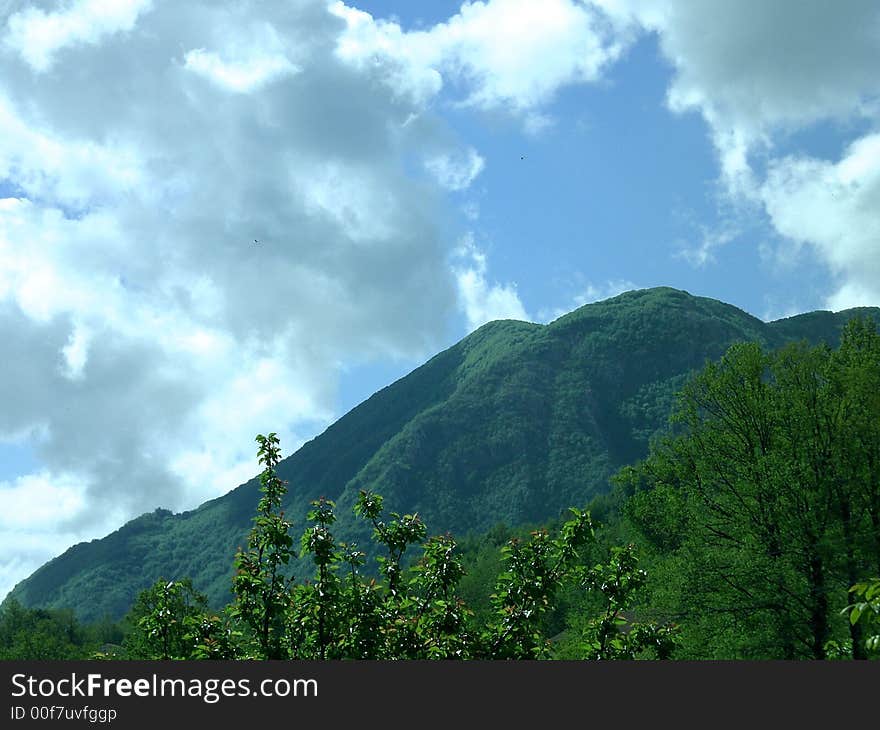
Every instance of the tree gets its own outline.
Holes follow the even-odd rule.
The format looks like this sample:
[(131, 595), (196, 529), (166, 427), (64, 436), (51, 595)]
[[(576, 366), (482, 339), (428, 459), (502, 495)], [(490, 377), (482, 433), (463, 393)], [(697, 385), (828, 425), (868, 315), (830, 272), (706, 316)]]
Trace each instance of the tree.
[(130, 628), (123, 645), (128, 659), (156, 659), (163, 660), (196, 658), (198, 642), (192, 630), (207, 619), (207, 598), (194, 589), (188, 577), (177, 581), (170, 581), (160, 578), (155, 584), (140, 593), (126, 618)]
[(587, 512), (571, 507), (574, 518), (563, 525), (557, 537), (553, 538), (546, 529), (534, 531), (530, 540), (524, 543), (513, 537), (501, 551), (505, 569), (498, 577), (492, 599), (495, 615), (483, 634), (484, 652), (487, 658), (521, 659), (528, 658), (543, 658), (549, 655), (550, 643), (541, 630), (541, 620), (561, 586), (578, 575), (577, 570), (582, 549), (594, 540), (594, 527)]
[(64, 659), (85, 659), (97, 648), (97, 641), (79, 623), (70, 609), (58, 610), (24, 608), (15, 598), (5, 601), (0, 612), (0, 659), (37, 660)]
[[(235, 555), (234, 600), (221, 617), (207, 612), (204, 599), (188, 581), (159, 582), (140, 595), (130, 618), (134, 628), (127, 642), (131, 656), (152, 658), (379, 659), (501, 659), (546, 658), (553, 654), (545, 620), (562, 589), (598, 589), (616, 606), (624, 607), (632, 585), (643, 580), (631, 547), (614, 554), (614, 584), (600, 580), (598, 565), (591, 571), (585, 568), (586, 548), (594, 543), (594, 526), (587, 511), (571, 508), (572, 517), (555, 531), (536, 529), (525, 539), (511, 538), (501, 550), (502, 570), (495, 580), (489, 619), (479, 623), (457, 591), (465, 569), (452, 535), (428, 536), (426, 526), (417, 514), (386, 513), (381, 495), (362, 490), (353, 511), (373, 526), (372, 537), (386, 553), (378, 558), (378, 579), (365, 573), (365, 554), (355, 546), (337, 542), (331, 530), (336, 520), (334, 502), (321, 498), (312, 502), (300, 543), (302, 556), (311, 555), (315, 568), (313, 578), (297, 584), (283, 572), (293, 554), (290, 527), (280, 507), (285, 488), (274, 470), (280, 458), (277, 435), (258, 436), (262, 492), (246, 550)], [(579, 640), (579, 656), (591, 658), (632, 657), (653, 645), (658, 656), (667, 657), (674, 638), (643, 625), (622, 641), (606, 631), (597, 654), (590, 639)]]
[(660, 624), (653, 622), (633, 622), (628, 614), (637, 593), (646, 584), (647, 572), (639, 567), (635, 546), (630, 544), (622, 547), (614, 546), (608, 563), (598, 564), (586, 572), (582, 581), (585, 588), (599, 593), (605, 608), (599, 616), (588, 619), (585, 626), (580, 629), (580, 641), (584, 658), (602, 660), (636, 659), (641, 653), (652, 652), (659, 659), (669, 659), (677, 643), (677, 627), (673, 624)]
[[(457, 592), (465, 570), (452, 535), (426, 537), (426, 526), (417, 514), (385, 513), (383, 496), (362, 490), (353, 511), (373, 526), (372, 537), (386, 552), (378, 558), (380, 581), (363, 575), (364, 555), (355, 545), (338, 544), (330, 530), (335, 521), (333, 502), (322, 498), (313, 502), (308, 518), (313, 524), (302, 534), (302, 554), (311, 554), (315, 565), (314, 580), (293, 587), (287, 617), (286, 645), (292, 658), (309, 659), (519, 659), (551, 657), (552, 647), (545, 620), (563, 589), (600, 590), (617, 606), (625, 606), (631, 591), (620, 589), (643, 579), (643, 571), (638, 571), (632, 546), (613, 554), (617, 580), (613, 587), (589, 578), (596, 573), (585, 570), (584, 559), (594, 540), (594, 526), (588, 512), (571, 507), (571, 518), (555, 531), (536, 529), (525, 539), (512, 537), (501, 550), (501, 567), (490, 600), (492, 611), (485, 622), (476, 622), (474, 613)], [(674, 631), (648, 624), (634, 625), (625, 642), (628, 649), (617, 653), (616, 658), (633, 657), (640, 652), (667, 659), (675, 642)], [(595, 658), (590, 637), (581, 637), (575, 642), (579, 658)], [(420, 551), (418, 559), (408, 563), (406, 555)], [(610, 657), (611, 641), (602, 657)]]
[[(667, 609), (690, 619), (736, 655), (751, 656), (825, 658), (827, 642), (845, 630), (834, 609), (845, 605), (847, 589), (864, 570), (877, 536), (871, 521), (877, 482), (871, 459), (877, 459), (879, 402), (869, 387), (880, 382), (880, 362), (877, 329), (864, 322), (853, 322), (845, 329), (840, 350), (796, 344), (768, 354), (755, 344), (733, 345), (718, 364), (709, 364), (684, 387), (674, 419), (680, 432), (654, 445), (646, 461), (619, 474), (618, 481), (631, 496), (625, 508), (629, 519), (651, 546), (676, 564), (677, 592)], [(848, 628), (850, 653), (857, 659), (865, 656), (858, 628), (854, 623)]]
[(246, 626), (255, 645), (255, 657), (268, 659), (283, 658), (286, 653), (283, 643), (285, 613), (289, 605), (292, 577), (285, 575), (284, 568), (296, 554), (292, 548), (293, 540), (289, 533), (291, 525), (285, 518), (281, 505), (287, 487), (274, 470), (281, 458), (278, 435), (273, 432), (267, 436), (259, 435), (255, 439), (259, 443), (258, 460), (265, 468), (260, 476), (262, 496), (258, 504), (254, 525), (250, 532), (247, 551), (239, 550), (235, 557), (236, 572), (233, 579), (234, 602), (230, 612)]
[(867, 628), (868, 634), (864, 642), (865, 652), (876, 657), (880, 657), (880, 578), (875, 578), (871, 580), (855, 584), (850, 588), (850, 592), (857, 601), (844, 609), (844, 613), (848, 616), (850, 624), (855, 625), (861, 624)]

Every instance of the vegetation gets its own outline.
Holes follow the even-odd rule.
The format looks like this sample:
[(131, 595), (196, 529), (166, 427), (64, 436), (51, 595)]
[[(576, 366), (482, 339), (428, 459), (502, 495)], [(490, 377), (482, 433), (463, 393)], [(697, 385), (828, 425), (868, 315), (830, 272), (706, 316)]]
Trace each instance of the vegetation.
[(127, 617), (129, 629), (124, 641), (122, 651), (112, 648), (102, 654), (108, 657), (147, 657), (159, 659), (167, 659), (194, 654), (192, 638), (194, 632), (199, 631), (207, 608), (206, 597), (194, 590), (189, 579), (178, 581), (166, 581), (162, 579), (140, 594)]
[(629, 498), (623, 510), (655, 556), (656, 575), (664, 582), (652, 595), (653, 609), (675, 618), (684, 626), (684, 656), (828, 659), (830, 647), (858, 659), (867, 657), (863, 624), (843, 618), (852, 586), (863, 600), (849, 615), (858, 619), (877, 595), (860, 580), (880, 566), (880, 471), (880, 338), (873, 324), (855, 319), (846, 327), (839, 350), (795, 344), (767, 354), (756, 344), (734, 345), (718, 364), (710, 364), (684, 387), (674, 419), (682, 431), (657, 441), (645, 462), (623, 471), (619, 480)]
[(268, 436), (257, 435), (259, 446), (258, 461), (266, 467), (260, 477), (263, 495), (258, 504), (258, 512), (248, 539), (248, 552), (238, 551), (235, 560), (236, 572), (232, 581), (236, 600), (231, 609), (232, 615), (240, 620), (256, 641), (259, 655), (267, 659), (276, 659), (284, 657), (283, 636), (284, 611), (290, 599), (289, 587), (291, 580), (282, 573), (283, 569), (294, 555), (292, 548), (293, 540), (289, 533), (291, 525), (284, 517), (281, 502), (286, 490), (285, 485), (274, 471), (281, 458), (276, 433)]
[[(188, 524), (195, 534), (250, 494), (257, 510), (228, 570), (213, 563), (209, 570), (232, 587), (220, 603), (181, 575), (144, 586), (122, 624), (81, 625), (71, 610), (25, 609), (12, 597), (0, 613), (0, 648), (7, 656), (72, 658), (85, 655), (137, 658), (403, 659), (876, 658), (880, 655), (880, 578), (880, 529), (880, 335), (870, 318), (851, 318), (834, 343), (784, 342), (799, 330), (797, 321), (778, 322), (778, 331), (729, 307), (665, 290), (611, 300), (598, 309), (584, 308), (545, 328), (508, 322), (480, 331), (440, 357), (447, 385), (421, 381), (441, 402), (420, 411), (384, 441), (334, 500), (322, 496), (305, 505), (302, 486), (292, 498), (286, 474), (300, 479), (316, 453), (335, 441), (334, 428), (383, 427), (377, 412), (359, 422), (358, 409), (289, 459), (282, 461), (277, 435), (259, 436), (260, 496), (243, 488), (184, 516), (158, 512), (138, 520), (78, 555), (100, 554), (99, 570), (117, 565), (106, 554), (108, 547), (168, 545), (161, 539)], [(718, 348), (734, 330), (755, 335), (752, 342), (735, 342), (700, 369), (689, 366), (700, 349), (692, 342), (673, 351), (638, 339), (654, 307)], [(649, 437), (648, 455), (620, 463), (611, 493), (588, 485), (579, 491), (566, 486), (578, 474), (592, 474), (589, 438), (608, 438), (601, 468), (607, 470)], [(408, 378), (379, 394), (391, 421), (413, 404), (393, 401), (394, 389), (411, 387)], [(444, 501), (460, 506), (461, 544), (446, 530)], [(539, 493), (553, 506), (568, 494), (587, 509), (535, 511)], [(804, 323), (829, 335), (838, 319), (813, 315)], [(287, 514), (306, 515), (307, 525), (296, 542)], [(63, 584), (63, 595), (77, 595), (89, 572)], [(429, 487), (412, 482), (428, 465), (437, 470)], [(485, 485), (506, 474), (512, 482), (507, 493)], [(428, 537), (427, 517), (421, 506), (439, 521), (440, 533)], [(570, 425), (568, 440), (553, 435), (556, 421)], [(64, 568), (64, 559), (33, 577), (42, 579)], [(485, 481), (469, 487), (470, 465)], [(406, 511), (387, 512), (385, 501), (406, 505)], [(391, 493), (380, 496), (373, 487), (387, 480)], [(665, 428), (651, 420), (672, 410)], [(550, 401), (531, 400), (535, 389)], [(509, 441), (523, 454), (507, 453)], [(619, 329), (602, 327), (603, 316)]]
[(14, 599), (5, 602), (0, 611), (0, 660), (17, 659), (24, 660), (79, 659), (89, 658), (96, 652), (118, 646), (123, 636), (123, 629), (107, 619), (86, 627), (78, 621), (71, 610), (33, 609), (26, 608)]
[[(382, 496), (362, 490), (354, 512), (372, 526), (374, 539), (386, 553), (379, 558), (380, 580), (361, 574), (365, 556), (356, 546), (337, 542), (330, 528), (335, 521), (334, 504), (323, 498), (313, 502), (300, 544), (302, 552), (312, 557), (313, 580), (296, 584), (281, 571), (293, 555), (290, 527), (280, 507), (286, 488), (274, 469), (280, 459), (277, 435), (258, 436), (263, 495), (248, 540), (248, 549), (235, 556), (234, 601), (219, 615), (207, 611), (204, 597), (194, 592), (190, 582), (159, 582), (141, 594), (128, 619), (131, 629), (123, 647), (127, 658), (165, 659), (234, 658), (261, 659), (533, 659), (554, 656), (546, 617), (559, 593), (566, 588), (599, 592), (608, 610), (567, 642), (567, 650), (585, 658), (668, 657), (676, 639), (674, 629), (650, 624), (629, 625), (618, 617), (634, 587), (645, 580), (630, 548), (614, 551), (610, 563), (584, 568), (585, 549), (594, 544), (594, 526), (587, 512), (575, 509), (557, 531), (534, 530), (525, 541), (513, 536), (501, 550), (502, 571), (497, 575), (489, 601), (492, 611), (480, 621), (457, 592), (465, 570), (451, 534), (426, 538), (426, 526), (416, 514), (386, 513)], [(407, 566), (406, 556), (414, 548), (421, 554)]]
[[(717, 360), (733, 342), (754, 341), (769, 349), (800, 339), (837, 346), (841, 328), (854, 312), (818, 312), (767, 324), (731, 306), (666, 288), (636, 291), (585, 306), (546, 326), (512, 321), (491, 322), (357, 407), (277, 466), (278, 476), (290, 483), (281, 505), (287, 515), (307, 515), (311, 501), (321, 495), (337, 504), (334, 532), (340, 541), (360, 543), (370, 564), (382, 551), (370, 537), (372, 526), (353, 512), (361, 490), (379, 492), (402, 513), (417, 513), (439, 533), (481, 535), (500, 523), (513, 528), (525, 524), (540, 525), (563, 516), (570, 505), (583, 505), (610, 490), (610, 478), (619, 468), (647, 456), (649, 440), (665, 430), (677, 390), (709, 360)], [(215, 610), (230, 602), (234, 555), (247, 539), (261, 483), (256, 478), (220, 498), (178, 515), (161, 509), (134, 520), (106, 538), (78, 545), (39, 569), (12, 593), (24, 606), (71, 607), (80, 620), (122, 619), (137, 594), (164, 576), (168, 580), (189, 576)], [(311, 568), (311, 556), (297, 551), (288, 571), (305, 576)], [(462, 590), (474, 588), (471, 578), (464, 578)]]
[(866, 654), (874, 658), (880, 657), (880, 578), (875, 578), (871, 580), (851, 586), (850, 591), (858, 601), (848, 606), (844, 611), (853, 626), (860, 624), (866, 629), (864, 642)]

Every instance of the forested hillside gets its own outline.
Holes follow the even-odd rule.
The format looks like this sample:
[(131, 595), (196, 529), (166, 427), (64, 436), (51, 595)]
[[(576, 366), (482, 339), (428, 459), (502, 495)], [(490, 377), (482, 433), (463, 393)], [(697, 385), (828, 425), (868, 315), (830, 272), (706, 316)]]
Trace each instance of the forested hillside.
[[(878, 310), (816, 312), (767, 324), (730, 305), (667, 288), (633, 291), (577, 310), (546, 326), (509, 320), (489, 323), (397, 382), (376, 393), (278, 465), (278, 475), (289, 482), (283, 509), (294, 520), (303, 520), (311, 500), (324, 496), (337, 502), (338, 538), (368, 543), (369, 529), (351, 512), (361, 490), (380, 491), (396, 511), (421, 514), (433, 532), (480, 533), (501, 522), (511, 526), (556, 519), (570, 506), (582, 506), (610, 490), (610, 477), (623, 466), (647, 456), (649, 440), (666, 429), (677, 391), (708, 361), (718, 359), (733, 342), (751, 341), (772, 349), (800, 339), (837, 345), (843, 324), (857, 313), (879, 315)], [(11, 595), (27, 606), (70, 608), (82, 619), (118, 618), (127, 612), (138, 593), (159, 578), (174, 579), (188, 576), (214, 607), (229, 601), (232, 558), (238, 546), (243, 546), (259, 496), (256, 479), (192, 511), (176, 515), (161, 509), (133, 520), (105, 538), (71, 548), (18, 585)], [(294, 571), (303, 574), (304, 562), (293, 561)], [(294, 534), (306, 525), (294, 522)]]

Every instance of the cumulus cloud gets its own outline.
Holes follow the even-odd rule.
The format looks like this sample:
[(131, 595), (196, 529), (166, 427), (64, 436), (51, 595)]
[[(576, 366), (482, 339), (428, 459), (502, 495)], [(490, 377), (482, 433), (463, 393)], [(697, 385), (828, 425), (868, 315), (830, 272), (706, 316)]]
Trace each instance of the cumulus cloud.
[[(67, 473), (52, 473), (42, 469), (38, 473), (22, 476), (10, 481), (0, 481), (0, 532), (3, 536), (2, 545), (6, 559), (0, 562), (0, 587), (8, 588), (46, 559), (46, 555), (61, 552), (73, 542), (83, 538), (83, 533), (75, 519), (90, 507), (87, 502), (88, 485), (83, 477)], [(88, 536), (97, 537), (115, 529), (126, 515), (123, 509), (111, 509), (97, 516), (93, 521), (93, 530)]]
[(452, 191), (459, 191), (467, 189), (484, 168), (485, 164), (484, 160), (475, 149), (469, 147), (463, 155), (454, 156), (446, 154), (430, 157), (425, 161), (425, 166), (441, 186)]
[[(717, 154), (722, 194), (741, 218), (742, 226), (727, 219), (722, 226), (700, 227), (696, 240), (683, 245), (678, 254), (697, 267), (711, 264), (718, 249), (732, 242), (757, 214), (766, 213), (777, 234), (804, 242), (839, 279), (839, 291), (828, 298), (834, 304), (875, 301), (871, 283), (859, 275), (857, 261), (865, 262), (864, 272), (874, 271), (862, 217), (839, 218), (843, 197), (835, 202), (838, 223), (833, 237), (819, 225), (815, 233), (786, 223), (783, 208), (794, 212), (807, 193), (796, 181), (799, 170), (837, 165), (841, 161), (780, 159), (777, 149), (792, 135), (820, 123), (880, 125), (880, 79), (875, 63), (880, 54), (880, 10), (874, 0), (854, 0), (842, 7), (820, 0), (743, 1), (615, 0), (529, 2), (525, 0), (488, 0), (464, 3), (454, 16), (427, 29), (410, 30), (336, 2), (332, 10), (347, 23), (336, 51), (350, 63), (382, 69), (381, 77), (401, 94), (407, 94), (427, 105), (445, 88), (462, 104), (482, 109), (505, 109), (521, 116), (525, 132), (538, 134), (553, 127), (546, 105), (563, 86), (596, 81), (641, 35), (653, 32), (674, 73), (667, 92), (667, 107), (678, 113), (696, 112), (704, 118)], [(832, 190), (826, 186), (810, 195), (830, 199)]]
[[(783, 0), (768, 3), (761, 0), (690, 2), (686, 0), (595, 0), (621, 24), (631, 23), (656, 33), (663, 53), (675, 70), (667, 95), (669, 107), (676, 112), (696, 111), (706, 120), (719, 160), (723, 190), (752, 217), (763, 209), (777, 233), (807, 247), (835, 275), (838, 288), (827, 299), (832, 307), (880, 303), (877, 232), (877, 129), (880, 125), (880, 75), (876, 71), (880, 53), (880, 7), (871, 0), (854, 0), (843, 5), (814, 0)], [(857, 139), (838, 161), (801, 155), (780, 155), (777, 150), (792, 134), (825, 123), (844, 129), (855, 124), (873, 130)], [(704, 237), (703, 244), (688, 250), (696, 263), (711, 261), (712, 251), (735, 237), (722, 230)]]
[(337, 57), (355, 68), (373, 71), (379, 80), (397, 95), (404, 97), (423, 107), (428, 105), (444, 86), (443, 77), (433, 61), (416, 46), (409, 42), (410, 36), (395, 22), (374, 17), (369, 13), (347, 5), (342, 0), (337, 0), (330, 5), (330, 12), (345, 22), (345, 31), (339, 36), (335, 50)]
[[(484, 109), (503, 108), (519, 115), (534, 134), (553, 125), (541, 108), (563, 84), (595, 81), (625, 46), (602, 11), (570, 0), (537, 4), (514, 0), (466, 3), (446, 23), (411, 32), (341, 3), (155, 3), (144, 0), (82, 0), (33, 3), (11, 0), (0, 6), (0, 187), (0, 302), (0, 331), (11, 355), (0, 366), (5, 408), (0, 417), (0, 440), (37, 431), (44, 436), (31, 444), (42, 470), (31, 479), (1, 486), (7, 499), (38, 499), (46, 479), (69, 485), (67, 536), (93, 537), (107, 525), (101, 515), (131, 516), (160, 504), (176, 510), (217, 495), (253, 475), (253, 433), (276, 429), (291, 449), (332, 419), (337, 377), (349, 358), (424, 357), (442, 337), (443, 312), (459, 308), (471, 328), (497, 317), (527, 318), (514, 285), (491, 282), (485, 255), (472, 245), (450, 261), (444, 230), (448, 192), (466, 191), (486, 165), (479, 151), (462, 142), (433, 110), (438, 93), (448, 88), (457, 103)], [(14, 565), (35, 567), (62, 543), (54, 541)]]
[(454, 268), (459, 294), (459, 304), (467, 319), (469, 332), (490, 321), (503, 319), (530, 320), (518, 296), (515, 283), (502, 284), (490, 282), (487, 277), (487, 257), (475, 244), (473, 236), (469, 234), (462, 241), (455, 253), (456, 263)]
[[(348, 63), (336, 51), (346, 24), (320, 0), (291, 3), (86, 3), (0, 4), (0, 331), (5, 353), (0, 363), (0, 440), (9, 441), (28, 433), (39, 469), (0, 486), (0, 512), (22, 515), (15, 529), (1, 529), (0, 593), (74, 540), (99, 536), (125, 519), (158, 506), (185, 509), (236, 486), (255, 474), (254, 433), (278, 430), (288, 452), (333, 420), (339, 371), (347, 361), (387, 357), (423, 358), (443, 339), (444, 313), (456, 310), (457, 281), (441, 229), (450, 206), (445, 188), (463, 185), (479, 172), (480, 156), (461, 143), (431, 111), (385, 84), (382, 69)], [(426, 151), (449, 162), (444, 188), (431, 172), (407, 165)], [(29, 515), (18, 507), (54, 499), (52, 511)], [(101, 24), (85, 23), (101, 6), (109, 9)]]
[(771, 3), (753, 0), (732, 3), (720, 0), (695, 3), (688, 0), (669, 0), (659, 3), (648, 0), (596, 0), (606, 11), (623, 22), (636, 22), (657, 34), (664, 54), (674, 66), (675, 74), (667, 96), (672, 109), (700, 111), (710, 123), (719, 148), (735, 157), (735, 149), (769, 140), (766, 135), (826, 119), (846, 119), (867, 110), (870, 97), (880, 92), (880, 81), (875, 68), (880, 39), (880, 11), (873, 0), (852, 0), (845, 8), (819, 0), (783, 0)]
[(544, 104), (562, 85), (598, 80), (604, 67), (620, 55), (624, 45), (612, 34), (609, 21), (591, 6), (567, 0), (546, 0), (538, 4), (527, 0), (489, 0), (485, 2), (464, 3), (457, 15), (425, 32), (413, 34), (411, 41), (424, 57), (439, 59), (442, 67), (469, 80), (471, 90), (465, 102), (485, 108), (508, 106), (520, 110), (532, 109)]
[(239, 92), (248, 92), (278, 76), (285, 73), (294, 73), (299, 70), (283, 55), (275, 56), (263, 53), (251, 54), (243, 59), (228, 61), (217, 54), (200, 49), (195, 49), (187, 52), (184, 59), (184, 67), (202, 75), (223, 87)]
[(876, 214), (880, 207), (880, 133), (857, 139), (837, 163), (806, 157), (787, 157), (774, 162), (760, 192), (768, 213), (775, 227), (780, 233), (798, 243), (813, 248), (830, 267), (838, 282), (838, 288), (827, 298), (827, 305), (834, 311), (855, 306), (880, 305), (880, 217)]
[(361, 65), (372, 64), (386, 68), (386, 79), (401, 91), (424, 100), (440, 92), (446, 80), (465, 86), (466, 91), (460, 103), (484, 109), (504, 109), (523, 114), (528, 131), (537, 133), (550, 122), (540, 110), (563, 85), (599, 81), (605, 68), (619, 57), (631, 41), (628, 22), (621, 23), (592, 4), (563, 0), (488, 0), (484, 2), (464, 2), (455, 16), (426, 30), (407, 31), (395, 22), (380, 19), (336, 1), (332, 11), (347, 22), (347, 31), (340, 39), (338, 53), (345, 59)]
[(47, 71), (53, 63), (57, 52), (69, 46), (99, 43), (105, 35), (129, 31), (133, 28), (139, 16), (152, 8), (152, 0), (79, 0), (51, 13), (29, 5), (21, 10), (10, 15), (7, 22), (8, 31), (4, 41), (6, 47), (18, 53), (36, 71)]

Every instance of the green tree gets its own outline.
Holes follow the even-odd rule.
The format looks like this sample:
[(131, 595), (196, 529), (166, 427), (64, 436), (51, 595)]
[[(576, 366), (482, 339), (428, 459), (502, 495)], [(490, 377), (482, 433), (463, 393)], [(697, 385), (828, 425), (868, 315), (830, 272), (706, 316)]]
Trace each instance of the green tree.
[[(834, 483), (834, 496), (844, 542), (845, 571), (847, 584), (851, 586), (858, 584), (859, 576), (870, 570), (880, 574), (880, 365), (880, 336), (872, 323), (865, 319), (857, 318), (847, 324), (839, 350), (833, 353), (831, 379), (840, 410), (841, 444), (835, 471), (842, 475)], [(852, 651), (854, 658), (865, 658), (863, 623), (854, 621), (849, 624)]]
[[(870, 385), (878, 383), (878, 335), (872, 325), (855, 321), (845, 329), (840, 351), (800, 344), (765, 354), (757, 344), (733, 345), (718, 364), (709, 364), (684, 387), (674, 419), (680, 432), (655, 444), (648, 459), (617, 477), (631, 497), (625, 508), (628, 517), (653, 549), (663, 554), (675, 569), (676, 589), (666, 610), (689, 619), (704, 634), (692, 643), (716, 642), (719, 649), (737, 656), (802, 657), (825, 658), (827, 643), (846, 629), (836, 617), (845, 602), (847, 589), (863, 571), (877, 540), (871, 517), (877, 480), (870, 467), (877, 454), (878, 399), (870, 394)], [(865, 655), (858, 626), (848, 626), (850, 654), (858, 659)]]
[(258, 504), (256, 517), (248, 538), (248, 549), (238, 551), (235, 557), (235, 574), (233, 580), (234, 603), (230, 612), (246, 626), (255, 644), (255, 657), (267, 659), (276, 659), (285, 657), (284, 641), (285, 614), (290, 601), (290, 586), (293, 579), (285, 574), (284, 569), (295, 555), (292, 548), (293, 540), (289, 533), (291, 525), (284, 517), (282, 502), (287, 487), (274, 470), (281, 458), (278, 435), (273, 432), (267, 436), (259, 435), (255, 439), (259, 443), (258, 460), (265, 468), (260, 476), (262, 496)]
[[(373, 537), (387, 552), (378, 559), (382, 582), (366, 577), (360, 572), (365, 563), (365, 555), (353, 545), (337, 544), (329, 528), (335, 521), (332, 502), (323, 499), (313, 502), (309, 518), (315, 525), (307, 529), (302, 538), (303, 554), (312, 554), (316, 569), (314, 580), (294, 588), (288, 624), (291, 655), (300, 658), (442, 658), (466, 655), (469, 640), (465, 625), (468, 613), (455, 591), (463, 572), (451, 536), (425, 538), (425, 526), (416, 515), (385, 514), (382, 496), (362, 490), (354, 511), (373, 525)], [(404, 557), (410, 547), (421, 547), (422, 555), (414, 565), (406, 567)], [(348, 573), (343, 579), (338, 575), (340, 568)]]
[(97, 648), (97, 642), (77, 620), (69, 609), (62, 610), (32, 609), (23, 607), (17, 600), (13, 599), (5, 602), (0, 612), (0, 659), (43, 660), (85, 659)]
[(856, 584), (851, 587), (850, 592), (857, 601), (845, 608), (844, 612), (848, 617), (851, 625), (861, 625), (867, 628), (867, 635), (864, 641), (865, 653), (880, 659), (880, 577), (874, 579)]
[[(233, 582), (235, 600), (220, 617), (207, 612), (205, 599), (186, 581), (159, 582), (141, 594), (128, 620), (133, 628), (126, 641), (130, 656), (141, 658), (448, 659), (496, 659), (549, 658), (552, 654), (547, 620), (562, 590), (598, 588), (616, 606), (624, 607), (633, 586), (643, 580), (630, 548), (614, 554), (615, 582), (599, 580), (600, 565), (588, 571), (584, 564), (588, 547), (594, 543), (594, 526), (587, 511), (571, 508), (573, 518), (555, 530), (537, 529), (524, 539), (511, 538), (501, 550), (500, 570), (487, 603), (493, 608), (486, 621), (478, 621), (457, 590), (465, 572), (457, 544), (451, 535), (427, 537), (426, 527), (417, 514), (386, 513), (382, 496), (362, 490), (353, 511), (373, 527), (372, 538), (385, 551), (378, 559), (378, 579), (365, 573), (366, 555), (355, 546), (337, 542), (331, 529), (336, 521), (334, 502), (323, 498), (313, 501), (300, 543), (302, 556), (310, 555), (315, 567), (313, 578), (297, 584), (283, 572), (293, 554), (290, 527), (280, 508), (285, 487), (274, 471), (281, 455), (276, 434), (258, 437), (263, 490), (246, 551), (238, 552)], [(662, 635), (640, 626), (625, 639), (626, 652), (617, 637), (603, 636), (598, 654), (589, 641), (577, 643), (580, 658), (632, 657), (652, 641), (665, 651)]]
[(583, 659), (610, 660), (634, 659), (645, 653), (651, 653), (658, 659), (669, 659), (677, 643), (677, 627), (673, 624), (662, 625), (654, 622), (633, 622), (628, 612), (635, 600), (636, 595), (647, 581), (647, 571), (638, 567), (638, 559), (634, 545), (612, 547), (609, 562), (595, 565), (584, 574), (582, 585), (600, 596), (605, 609), (597, 616), (589, 618), (579, 631), (578, 652)]
[(157, 659), (162, 660), (195, 658), (197, 642), (192, 629), (208, 618), (207, 598), (194, 589), (189, 578), (176, 581), (160, 579), (149, 588), (140, 593), (126, 619), (130, 629), (123, 643), (126, 656), (130, 659)]
[[(525, 540), (513, 538), (502, 549), (502, 571), (494, 582), (489, 621), (479, 622), (457, 591), (465, 570), (452, 535), (426, 537), (426, 528), (417, 515), (402, 515), (392, 512), (386, 516), (382, 496), (362, 490), (355, 505), (355, 512), (373, 526), (373, 539), (386, 550), (378, 560), (380, 581), (363, 575), (364, 555), (356, 546), (337, 544), (331, 532), (334, 503), (323, 499), (313, 502), (309, 517), (312, 524), (302, 536), (302, 554), (311, 554), (315, 565), (314, 579), (293, 587), (287, 622), (287, 644), (290, 657), (302, 659), (328, 658), (391, 659), (546, 658), (552, 654), (544, 620), (563, 587), (582, 585), (584, 549), (593, 541), (593, 525), (586, 511), (572, 510), (575, 518), (563, 524), (555, 535), (546, 530), (536, 530)], [(419, 557), (410, 563), (406, 557), (412, 548)]]
[(498, 577), (492, 599), (495, 615), (483, 635), (486, 658), (522, 659), (547, 657), (551, 646), (541, 630), (541, 622), (561, 586), (575, 576), (582, 549), (594, 541), (594, 527), (587, 512), (571, 507), (574, 518), (564, 523), (557, 537), (553, 538), (547, 530), (535, 530), (528, 541), (522, 542), (514, 537), (502, 550), (504, 570)]

